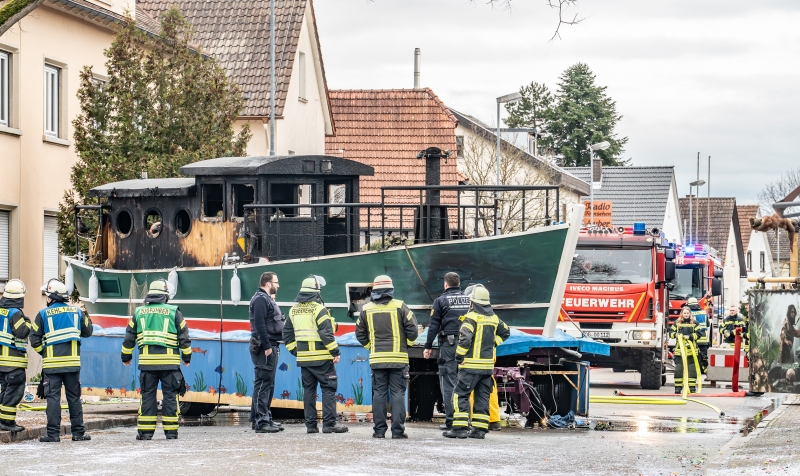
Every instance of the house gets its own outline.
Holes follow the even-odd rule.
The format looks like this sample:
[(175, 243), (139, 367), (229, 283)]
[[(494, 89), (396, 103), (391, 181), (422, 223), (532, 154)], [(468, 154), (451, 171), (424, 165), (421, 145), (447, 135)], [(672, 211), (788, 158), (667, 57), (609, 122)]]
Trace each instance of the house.
[[(644, 222), (648, 228), (658, 227), (670, 242), (682, 242), (684, 230), (681, 211), (678, 206), (678, 197), (673, 166), (603, 167), (601, 187), (594, 190), (594, 201), (610, 201), (612, 205), (612, 226), (632, 227), (634, 222)], [(584, 182), (591, 182), (590, 167), (566, 167), (565, 170)], [(589, 199), (588, 193), (583, 196), (584, 201)]]
[[(459, 121), (430, 88), (415, 89), (361, 90), (330, 90), (332, 116), (336, 125), (336, 135), (326, 137), (326, 154), (357, 161), (374, 168), (374, 176), (361, 177), (360, 198), (363, 203), (381, 203), (381, 186), (425, 185), (426, 172), (425, 161), (417, 158), (419, 152), (431, 147), (452, 151), (456, 150), (456, 128)], [(453, 159), (442, 159), (440, 177), (441, 185), (458, 185), (457, 161)], [(404, 210), (403, 224), (400, 228), (397, 220), (387, 226), (394, 231), (408, 233), (413, 226), (413, 210)], [(386, 203), (413, 203), (421, 197), (404, 192), (397, 192), (386, 195)], [(454, 203), (455, 192), (441, 192), (442, 203)], [(362, 223), (366, 219), (362, 212)]]
[[(737, 211), (742, 241), (742, 248), (745, 252), (745, 266), (748, 278), (772, 276), (774, 264), (769, 242), (769, 235), (775, 232), (761, 232), (753, 230), (749, 220), (762, 217), (759, 205), (738, 205)], [(742, 301), (746, 299), (745, 294), (747, 290), (755, 286), (755, 283), (748, 282), (746, 278), (742, 278), (740, 288)]]
[(790, 244), (786, 230), (780, 230), (764, 232), (768, 240), (772, 258), (772, 271), (771, 276), (776, 277), (789, 277), (790, 265)]
[[(269, 0), (136, 0), (137, 9), (156, 19), (173, 6), (178, 8), (192, 25), (194, 34), (193, 41), (201, 47), (203, 52), (217, 59), (229, 77), (237, 83), (245, 99), (244, 109), (237, 122), (239, 127), (247, 122), (253, 135), (248, 145), (247, 154), (251, 156), (269, 155), (270, 75), (270, 22)], [(275, 47), (276, 69), (275, 154), (280, 155), (301, 155), (324, 154), (326, 137), (335, 133), (318, 32), (312, 0), (276, 0), (276, 42)]]
[(38, 289), (45, 280), (59, 277), (60, 271), (56, 214), (65, 189), (69, 187), (70, 168), (77, 158), (72, 139), (72, 122), (79, 112), (79, 102), (76, 95), (81, 68), (91, 65), (97, 79), (103, 81), (105, 73), (105, 58), (102, 51), (111, 45), (116, 27), (126, 20), (125, 11), (134, 12), (139, 28), (151, 34), (158, 34), (158, 24), (136, 7), (135, 0), (37, 0), (29, 2), (0, 2), (0, 18), (6, 18), (0, 25), (0, 167), (6, 180), (0, 190), (0, 287), (11, 277), (23, 279), (29, 291), (25, 301), (25, 313), (32, 316), (46, 304)]
[[(723, 263), (723, 270), (724, 306), (739, 305), (742, 294), (740, 290), (741, 278), (747, 278), (746, 263), (739, 218), (735, 198), (705, 198), (691, 197), (679, 199), (681, 214), (688, 223), (691, 208), (691, 218), (694, 223), (691, 227), (687, 227), (686, 243), (699, 243), (710, 246), (716, 250), (720, 259)], [(687, 231), (691, 228), (691, 234)]]
[[(567, 204), (580, 202), (581, 197), (589, 194), (590, 190), (587, 182), (551, 162), (522, 149), (514, 145), (512, 137), (504, 137), (501, 132), (501, 161), (510, 159), (519, 166), (505, 172), (503, 184), (532, 185), (559, 185), (560, 217), (566, 217)], [(494, 184), (496, 175), (495, 168), (497, 135), (495, 129), (472, 116), (451, 109), (458, 121), (456, 130), (457, 152), (460, 172), (467, 177), (488, 184)]]
[[(20, 277), (32, 291), (44, 281), (64, 273), (59, 255), (56, 214), (65, 189), (69, 188), (70, 168), (77, 158), (73, 143), (72, 122), (79, 112), (77, 93), (80, 70), (91, 65), (97, 79), (102, 82), (106, 76), (104, 50), (110, 46), (117, 28), (133, 14), (139, 28), (152, 35), (160, 33), (159, 16), (172, 5), (178, 7), (194, 27), (194, 41), (205, 53), (218, 59), (227, 73), (241, 88), (246, 104), (237, 125), (249, 124), (254, 136), (248, 145), (248, 155), (269, 155), (269, 0), (60, 0), (0, 1), (0, 52), (0, 168), (6, 177), (14, 177), (0, 188), (0, 285), (12, 277)], [(276, 154), (324, 154), (326, 136), (335, 133), (312, 0), (276, 0)], [(39, 293), (28, 293), (25, 312), (32, 315), (45, 305)]]

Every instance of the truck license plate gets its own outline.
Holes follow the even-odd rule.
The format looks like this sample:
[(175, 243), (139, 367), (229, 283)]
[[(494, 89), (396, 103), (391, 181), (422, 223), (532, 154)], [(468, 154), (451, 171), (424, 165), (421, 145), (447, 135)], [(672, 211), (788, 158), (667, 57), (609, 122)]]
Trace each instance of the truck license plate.
[(585, 334), (587, 337), (596, 338), (610, 338), (610, 332), (606, 331), (586, 331)]

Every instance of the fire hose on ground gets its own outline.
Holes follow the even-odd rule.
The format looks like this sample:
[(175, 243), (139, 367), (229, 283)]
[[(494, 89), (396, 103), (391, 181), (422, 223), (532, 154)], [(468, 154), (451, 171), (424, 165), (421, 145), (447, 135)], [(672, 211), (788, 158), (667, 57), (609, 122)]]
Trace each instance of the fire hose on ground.
[[(636, 395), (625, 396), (616, 391), (614, 396), (597, 396), (589, 398), (590, 403), (607, 404), (645, 404), (668, 405), (684, 405), (688, 402), (697, 403), (708, 407), (717, 412), (720, 417), (724, 416), (724, 412), (715, 406), (705, 402), (691, 398), (689, 398), (688, 371), (688, 360), (686, 344), (682, 334), (677, 334), (677, 343), (681, 352), (681, 357), (685, 374), (683, 380), (682, 391), (680, 395), (681, 400), (677, 400), (673, 398), (659, 398)], [(702, 388), (702, 375), (697, 354), (696, 347), (693, 353), (693, 361), (697, 375), (696, 382), (697, 392), (690, 395), (700, 395)], [(692, 343), (689, 343), (689, 348), (693, 347)]]

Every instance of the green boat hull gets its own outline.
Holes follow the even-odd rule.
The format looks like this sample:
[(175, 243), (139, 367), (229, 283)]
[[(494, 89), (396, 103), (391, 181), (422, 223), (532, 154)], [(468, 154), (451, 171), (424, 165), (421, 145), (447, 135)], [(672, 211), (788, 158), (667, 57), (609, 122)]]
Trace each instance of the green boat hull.
[[(200, 268), (177, 268), (179, 283), (172, 303), (179, 306), (183, 314), (201, 328), (219, 332), (220, 322), (224, 323), (223, 331), (247, 328), (249, 299), (258, 287), (260, 275), (267, 270), (278, 274), (281, 286), (276, 299), (286, 313), (294, 300), (303, 278), (311, 274), (322, 276), (327, 282), (321, 296), (337, 322), (350, 329), (355, 320), (348, 316), (348, 285), (359, 284), (370, 285), (375, 275), (386, 274), (392, 277), (395, 287), (394, 297), (407, 303), (415, 313), (420, 324), (428, 324), (431, 302), (443, 291), (443, 275), (452, 270), (461, 276), (462, 286), (480, 283), (488, 288), (497, 313), (508, 325), (535, 328), (543, 326), (551, 302), (562, 256), (565, 250), (568, 226), (558, 225), (519, 233), (483, 238), (416, 245), (382, 251), (363, 252), (297, 260)], [(75, 285), (88, 312), (104, 327), (111, 325), (111, 320), (128, 317), (145, 296), (148, 283), (157, 278), (167, 278), (171, 269), (123, 271), (90, 267), (76, 259), (66, 259), (73, 267)], [(231, 280), (235, 272), (241, 282), (241, 300), (237, 305), (231, 301)], [(98, 299), (93, 303), (88, 301), (90, 277), (94, 271), (99, 281)]]

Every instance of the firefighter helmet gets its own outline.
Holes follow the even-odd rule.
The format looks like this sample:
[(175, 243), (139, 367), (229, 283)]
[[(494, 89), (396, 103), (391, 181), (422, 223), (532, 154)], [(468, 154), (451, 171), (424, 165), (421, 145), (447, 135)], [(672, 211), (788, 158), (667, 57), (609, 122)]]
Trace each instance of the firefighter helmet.
[(169, 295), (169, 285), (166, 279), (162, 278), (158, 278), (152, 282), (149, 287), (148, 294), (165, 295)]
[(24, 284), (21, 280), (17, 279), (10, 279), (6, 284), (3, 293), (3, 298), (14, 299), (23, 298), (26, 292), (26, 288)]
[(698, 301), (697, 298), (693, 297), (689, 297), (687, 301), (687, 305), (698, 305)]
[(482, 305), (490, 305), (490, 294), (488, 290), (484, 286), (480, 285), (476, 285), (470, 296), (470, 301)]
[(313, 276), (305, 278), (302, 282), (300, 290), (301, 293), (319, 293), (321, 289), (318, 280)]
[(68, 299), (67, 290), (65, 284), (57, 279), (51, 279), (40, 288), (44, 292), (47, 297), (54, 299)]
[(374, 279), (373, 286), (373, 290), (386, 289), (392, 289), (394, 288), (392, 280), (388, 275), (379, 275)]

